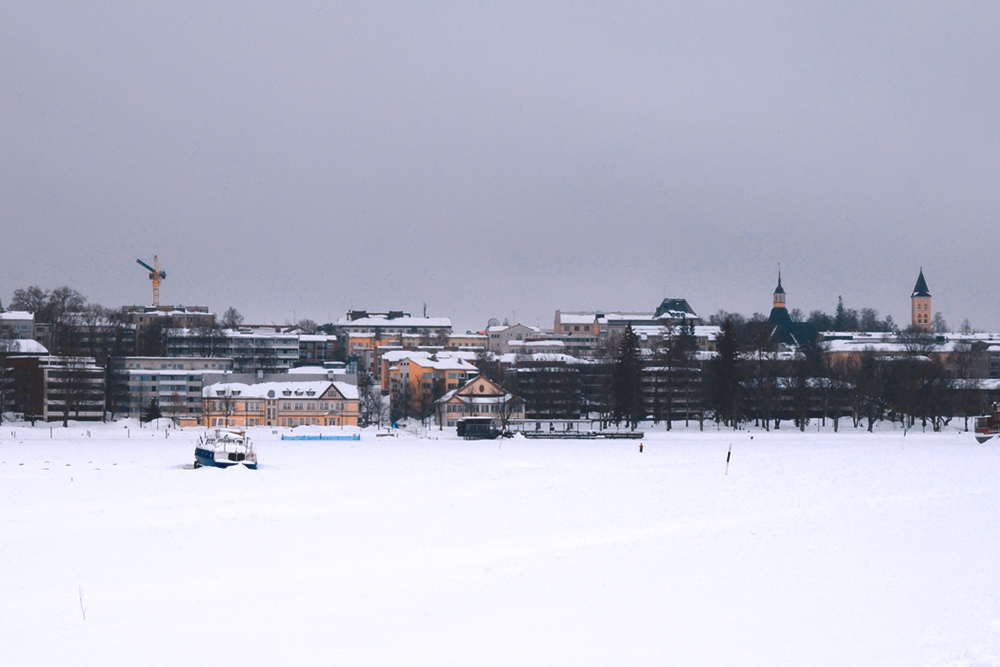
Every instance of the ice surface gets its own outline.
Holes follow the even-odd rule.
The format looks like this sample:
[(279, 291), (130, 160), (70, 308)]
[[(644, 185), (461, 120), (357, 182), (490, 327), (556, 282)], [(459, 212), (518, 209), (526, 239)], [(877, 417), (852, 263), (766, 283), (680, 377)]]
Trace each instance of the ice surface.
[[(0, 427), (0, 657), (8, 665), (338, 664), (359, 665), (1000, 665), (1000, 485), (1000, 443), (977, 444), (971, 434), (740, 432), (663, 431), (648, 434), (642, 454), (635, 441), (462, 441), (446, 430), (382, 439), (367, 431), (358, 442), (281, 441), (271, 429), (252, 429), (261, 469), (190, 469), (197, 429), (167, 432), (117, 424), (30, 428), (6, 423)], [(734, 445), (728, 476), (724, 459)]]

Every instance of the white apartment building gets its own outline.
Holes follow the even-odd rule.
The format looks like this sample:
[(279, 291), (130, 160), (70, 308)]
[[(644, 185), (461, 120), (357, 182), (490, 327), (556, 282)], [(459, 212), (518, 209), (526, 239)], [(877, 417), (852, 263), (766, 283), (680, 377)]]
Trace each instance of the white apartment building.
[(203, 408), (202, 390), (207, 382), (217, 382), (233, 372), (233, 360), (229, 358), (174, 357), (126, 357), (117, 364), (115, 393), (120, 408), (129, 417), (139, 418), (154, 397), (163, 416), (178, 419), (196, 418), (201, 415)]

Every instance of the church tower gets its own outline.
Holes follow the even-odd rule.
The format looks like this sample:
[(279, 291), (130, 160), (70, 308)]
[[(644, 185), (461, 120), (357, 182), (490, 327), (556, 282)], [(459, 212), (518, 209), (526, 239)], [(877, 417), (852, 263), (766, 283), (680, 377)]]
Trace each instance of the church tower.
[(931, 329), (931, 296), (921, 269), (919, 275), (911, 296), (911, 324), (914, 329), (929, 332)]
[(778, 284), (773, 294), (773, 308), (779, 308), (786, 309), (786, 296), (781, 283), (781, 276), (780, 269), (779, 267)]

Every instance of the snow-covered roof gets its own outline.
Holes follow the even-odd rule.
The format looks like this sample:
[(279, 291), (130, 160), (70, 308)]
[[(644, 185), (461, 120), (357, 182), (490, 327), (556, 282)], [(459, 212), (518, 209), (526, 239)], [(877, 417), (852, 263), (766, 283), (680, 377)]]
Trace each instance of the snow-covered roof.
[(427, 328), (451, 328), (452, 324), (450, 318), (444, 317), (407, 317), (409, 316), (391, 318), (376, 316), (370, 316), (351, 320), (345, 317), (338, 320), (336, 325), (347, 327), (360, 327)]
[(444, 403), (453, 400), (457, 400), (464, 404), (473, 405), (497, 405), (501, 400), (505, 403), (513, 399), (513, 395), (509, 393), (484, 396), (475, 396), (471, 395), (457, 394), (458, 389), (449, 392), (441, 397), (437, 402)]
[(242, 383), (217, 383), (203, 388), (203, 398), (216, 398), (230, 394), (234, 397), (251, 398), (296, 399), (301, 400), (318, 399), (333, 385), (347, 399), (358, 399), (358, 390), (356, 386), (349, 383), (338, 381), (314, 381), (290, 382), (266, 382), (249, 385)]
[(11, 320), (20, 321), (27, 320), (31, 321), (34, 317), (33, 313), (26, 311), (8, 311), (0, 313), (0, 320)]
[(598, 320), (603, 323), (624, 322), (636, 320), (654, 320), (654, 312), (643, 311), (645, 312), (604, 312)]
[(464, 359), (448, 357), (435, 359), (430, 357), (424, 358), (410, 358), (409, 362), (425, 368), (431, 368), (435, 370), (448, 371), (453, 371), (478, 372), (478, 368)]
[(444, 403), (449, 401), (456, 400), (466, 404), (479, 405), (496, 405), (501, 399), (505, 402), (512, 400), (514, 396), (495, 383), (484, 378), (478, 380), (481, 390), (483, 384), (489, 385), (493, 391), (498, 390), (502, 393), (492, 393), (486, 394), (473, 392), (471, 388), (477, 380), (452, 390), (442, 396), (437, 402)]
[(564, 312), (560, 311), (559, 320), (561, 324), (593, 324), (597, 319), (596, 313), (584, 313)]
[(682, 310), (666, 310), (655, 319), (667, 319), (671, 320), (684, 319), (699, 319), (698, 315)]
[(391, 364), (410, 359), (422, 360), (431, 358), (434, 355), (438, 360), (451, 359), (459, 359), (471, 362), (477, 358), (479, 352), (468, 350), (442, 350), (438, 351), (416, 350), (390, 350), (381, 354), (381, 358)]
[(1000, 390), (1000, 379), (982, 379), (978, 380), (967, 380), (963, 382), (976, 383), (980, 389), (992, 391), (996, 391)]
[[(837, 339), (824, 341), (829, 353), (856, 353), (864, 351), (871, 351), (886, 355), (902, 355), (913, 351), (913, 347), (894, 338), (880, 337), (868, 339), (858, 338), (849, 340)], [(932, 344), (929, 349), (935, 352), (953, 352), (956, 345), (947, 343), (945, 344)]]
[(820, 332), (820, 335), (824, 340), (871, 341), (878, 341), (893, 340), (897, 338), (898, 334), (891, 332), (851, 332), (829, 331)]
[(540, 334), (541, 330), (539, 327), (521, 324), (520, 322), (512, 325), (496, 325), (487, 327), (486, 331), (491, 332), (498, 333), (513, 329), (526, 329)]
[(548, 348), (554, 351), (565, 349), (565, 342), (561, 340), (512, 340), (507, 343), (512, 350), (516, 348), (527, 348), (540, 349)]
[(645, 339), (649, 337), (661, 337), (667, 335), (671, 328), (658, 325), (633, 325), (632, 328), (633, 332), (642, 339)]
[(211, 369), (207, 368), (189, 369), (159, 369), (137, 368), (122, 369), (124, 373), (129, 376), (141, 376), (172, 377), (183, 378), (187, 376), (218, 375), (230, 375), (233, 371), (222, 369)]
[(721, 331), (721, 327), (717, 325), (701, 325), (693, 327), (695, 336), (700, 338), (704, 337), (708, 340), (715, 340)]
[(664, 299), (654, 313), (654, 317), (666, 319), (697, 319), (697, 315), (686, 299), (680, 298), (668, 298)]
[(359, 399), (359, 391), (357, 385), (341, 381), (333, 381), (332, 383), (343, 396), (346, 399)]
[(547, 352), (539, 352), (530, 354), (516, 353), (509, 353), (501, 355), (498, 358), (502, 364), (515, 365), (519, 362), (560, 362), (568, 364), (583, 363), (583, 361), (577, 357), (561, 353)]
[(431, 353), (418, 350), (389, 350), (381, 353), (381, 359), (390, 363), (394, 363), (402, 360), (419, 357), (429, 357)]
[(290, 369), (286, 371), (287, 374), (302, 375), (318, 375), (325, 376), (329, 374), (332, 370), (318, 366), (304, 366)]
[(4, 350), (8, 354), (43, 355), (47, 355), (49, 351), (40, 343), (32, 339), (16, 339), (10, 340), (0, 341), (0, 350)]
[(273, 331), (261, 330), (259, 329), (250, 331), (244, 330), (225, 329), (225, 334), (228, 338), (235, 339), (255, 339), (259, 340), (263, 339), (282, 340), (298, 345), (298, 335)]
[(122, 312), (132, 315), (141, 315), (153, 317), (168, 317), (189, 316), (193, 315), (198, 316), (214, 316), (214, 313), (200, 307), (193, 307), (189, 309), (182, 306), (169, 306), (160, 308), (146, 307), (133, 307), (130, 309), (124, 306)]

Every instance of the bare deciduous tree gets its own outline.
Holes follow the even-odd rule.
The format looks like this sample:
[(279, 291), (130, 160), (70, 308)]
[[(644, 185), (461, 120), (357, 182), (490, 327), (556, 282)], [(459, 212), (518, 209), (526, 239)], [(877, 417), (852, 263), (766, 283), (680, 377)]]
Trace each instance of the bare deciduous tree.
[(296, 325), (304, 334), (316, 334), (319, 329), (319, 325), (314, 321), (310, 319), (300, 319)]
[(220, 323), (225, 329), (235, 329), (242, 325), (245, 320), (238, 310), (231, 306), (223, 313)]
[(384, 420), (388, 418), (388, 407), (386, 398), (382, 393), (381, 387), (368, 371), (361, 371), (358, 376), (359, 406), (359, 416), (362, 426), (375, 424), (380, 429)]

